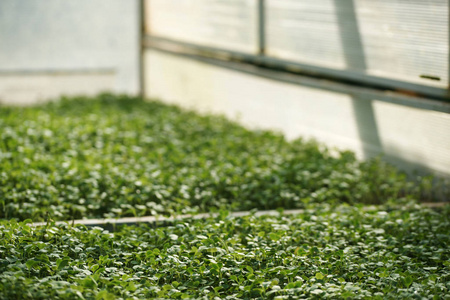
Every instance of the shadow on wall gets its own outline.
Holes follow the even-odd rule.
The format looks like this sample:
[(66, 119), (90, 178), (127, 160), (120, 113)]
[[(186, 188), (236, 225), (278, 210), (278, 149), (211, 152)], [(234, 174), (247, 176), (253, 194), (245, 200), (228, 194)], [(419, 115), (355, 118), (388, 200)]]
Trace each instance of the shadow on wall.
[[(346, 63), (347, 69), (365, 73), (367, 66), (364, 49), (357, 18), (354, 0), (334, 0), (334, 4), (344, 58)], [(374, 111), (373, 105), (371, 99), (352, 96), (352, 103), (355, 116), (356, 124), (360, 140), (363, 142), (363, 150), (364, 158), (369, 158), (384, 150), (381, 142)]]
[[(415, 173), (422, 174), (428, 174), (426, 173), (434, 171), (424, 166), (426, 159), (423, 155), (416, 153), (414, 160), (409, 159), (404, 159), (403, 151), (394, 145), (383, 145), (380, 135), (380, 129), (377, 123), (373, 98), (360, 95), (351, 95), (352, 101), (352, 106), (359, 138), (362, 142), (363, 147), (362, 151), (365, 159), (388, 152), (384, 159), (389, 162), (394, 164), (411, 174)], [(368, 68), (364, 47), (356, 13), (355, 0), (334, 0), (334, 4), (341, 43), (342, 50), (346, 64), (347, 69), (358, 72), (364, 73)]]

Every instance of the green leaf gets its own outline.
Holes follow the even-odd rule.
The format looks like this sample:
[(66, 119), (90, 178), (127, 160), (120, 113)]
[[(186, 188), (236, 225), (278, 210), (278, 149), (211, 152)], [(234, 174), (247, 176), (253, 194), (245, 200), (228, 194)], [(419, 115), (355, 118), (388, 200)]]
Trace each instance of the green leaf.
[(91, 266), (90, 269), (92, 272), (96, 272), (99, 268), (99, 265), (97, 264), (95, 264)]
[(69, 258), (63, 258), (65, 259), (58, 260), (57, 265), (57, 270), (59, 271), (61, 270), (68, 265), (70, 261)]
[(280, 238), (281, 237), (277, 234), (273, 232), (272, 231), (269, 235), (270, 239), (275, 240), (273, 241), (278, 241)]
[(408, 275), (404, 277), (403, 276), (402, 280), (404, 284), (407, 288), (413, 283), (413, 278), (409, 275)]
[(126, 288), (127, 292), (128, 291), (134, 292), (136, 289), (136, 287), (134, 283), (133, 282), (129, 282)]
[(95, 299), (98, 300), (115, 300), (116, 298), (114, 294), (110, 293), (106, 290), (103, 290), (98, 293), (97, 294)]
[(30, 269), (31, 269), (35, 266), (39, 264), (39, 262), (34, 260), (29, 260), (26, 262), (26, 266)]

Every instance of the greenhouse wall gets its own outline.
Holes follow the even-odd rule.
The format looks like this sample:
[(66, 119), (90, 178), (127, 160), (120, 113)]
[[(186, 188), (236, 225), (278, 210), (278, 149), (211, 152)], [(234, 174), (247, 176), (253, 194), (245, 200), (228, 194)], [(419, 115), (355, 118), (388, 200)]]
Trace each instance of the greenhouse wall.
[(210, 112), (224, 114), (252, 128), (274, 129), (283, 133), (290, 139), (301, 137), (315, 139), (331, 147), (353, 150), (361, 158), (367, 158), (381, 154), (385, 154), (385, 159), (407, 171), (432, 171), (445, 177), (450, 177), (450, 105), (437, 101), (363, 88), (357, 88), (353, 86), (246, 66), (242, 67), (239, 63), (216, 64), (209, 60), (171, 54), (156, 50), (148, 50), (145, 57), (146, 87), (149, 97), (159, 99), (203, 112)]
[(414, 0), (324, 0), (310, 1), (288, 0), (145, 0), (146, 35), (154, 40), (157, 38), (187, 44), (198, 49), (231, 54), (236, 57), (267, 64), (299, 69), (303, 72), (307, 72), (388, 88), (406, 90), (434, 97), (448, 97), (449, 75), (449, 0), (432, 0), (428, 1)]
[(135, 0), (81, 0), (73, 1), (51, 0), (42, 1), (22, 0), (1, 0), (0, 8), (0, 100), (9, 103), (26, 103), (56, 97), (62, 94), (93, 94), (107, 90), (116, 92), (139, 93), (139, 40), (140, 36), (139, 19), (139, 2)]
[(367, 158), (382, 154), (389, 161), (406, 170), (432, 171), (446, 177), (450, 177), (450, 132), (449, 71), (449, 0), (416, 1), (394, 0), (322, 0), (314, 1), (280, 0), (145, 0), (146, 33), (145, 40), (145, 88), (147, 96), (202, 111), (225, 114), (251, 127), (280, 130), (289, 138), (303, 137), (316, 139), (331, 147), (354, 150), (360, 158)]

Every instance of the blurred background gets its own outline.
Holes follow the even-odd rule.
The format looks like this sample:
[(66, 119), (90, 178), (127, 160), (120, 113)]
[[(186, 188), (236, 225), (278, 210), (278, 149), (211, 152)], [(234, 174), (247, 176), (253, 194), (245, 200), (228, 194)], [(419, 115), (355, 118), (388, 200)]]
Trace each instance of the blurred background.
[(43, 2), (39, 1), (26, 1), (2, 0), (0, 4), (0, 98), (9, 103), (27, 103), (57, 97), (62, 94), (96, 94), (100, 91), (108, 90), (116, 92), (139, 93), (139, 41), (138, 18), (139, 8), (138, 1), (110, 0), (91, 0), (71, 1), (51, 0)]
[(315, 1), (291, 0), (89, 0), (63, 1), (1, 0), (0, 5), (0, 102), (10, 104), (30, 104), (56, 98), (62, 95), (92, 95), (106, 91), (156, 98), (200, 111), (224, 114), (252, 128), (263, 128), (281, 131), (289, 138), (303, 137), (315, 139), (331, 147), (353, 150), (361, 159), (383, 154), (385, 159), (407, 170), (429, 171), (450, 178), (449, 31), (449, 0), (319, 0)]

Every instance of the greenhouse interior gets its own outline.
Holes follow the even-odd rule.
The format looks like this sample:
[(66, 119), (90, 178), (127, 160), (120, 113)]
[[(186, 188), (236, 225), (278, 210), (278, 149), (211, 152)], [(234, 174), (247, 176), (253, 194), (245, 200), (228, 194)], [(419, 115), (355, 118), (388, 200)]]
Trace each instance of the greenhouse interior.
[(450, 2), (446, 0), (93, 0), (61, 1), (1, 0), (0, 13), (0, 299), (450, 299)]

